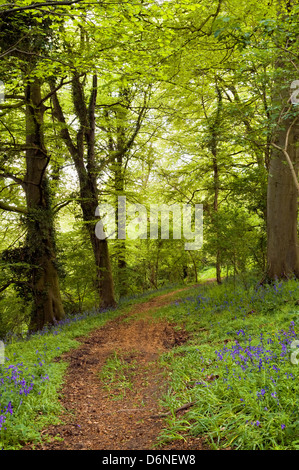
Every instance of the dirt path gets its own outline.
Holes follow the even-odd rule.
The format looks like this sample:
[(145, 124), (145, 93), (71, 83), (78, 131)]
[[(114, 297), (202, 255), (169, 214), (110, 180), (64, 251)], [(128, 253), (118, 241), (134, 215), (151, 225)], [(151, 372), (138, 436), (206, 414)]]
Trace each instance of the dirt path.
[[(52, 427), (43, 431), (50, 436), (61, 436), (61, 441), (54, 440), (35, 449), (57, 450), (148, 450), (153, 448), (156, 439), (164, 425), (164, 418), (152, 417), (166, 411), (160, 407), (160, 399), (167, 388), (167, 381), (163, 371), (159, 368), (157, 360), (164, 351), (186, 341), (186, 334), (182, 331), (178, 331), (165, 321), (154, 321), (151, 317), (150, 312), (170, 303), (179, 290), (155, 298), (133, 307), (129, 314), (110, 321), (103, 327), (94, 331), (87, 337), (81, 338), (81, 347), (62, 356), (69, 363), (61, 401), (66, 412), (62, 418), (64, 424)], [(186, 442), (178, 441), (162, 449), (204, 449), (200, 439), (191, 439)]]

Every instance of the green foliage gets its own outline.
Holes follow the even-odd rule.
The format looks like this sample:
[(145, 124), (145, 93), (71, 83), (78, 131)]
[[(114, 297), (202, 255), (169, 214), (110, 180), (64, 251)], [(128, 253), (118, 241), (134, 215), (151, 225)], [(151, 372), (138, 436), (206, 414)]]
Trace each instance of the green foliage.
[(6, 340), (13, 335), (20, 336), (24, 334), (27, 330), (28, 325), (30, 318), (30, 314), (31, 304), (24, 304), (24, 299), (16, 295), (15, 291), (12, 287), (8, 287), (5, 291), (0, 298), (0, 340)]
[(59, 233), (57, 242), (59, 257), (63, 266), (63, 271), (61, 274), (61, 292), (65, 310), (67, 314), (75, 314), (82, 312), (91, 308), (98, 303), (98, 296), (95, 287), (95, 270), (93, 257), (89, 244), (84, 232), (80, 226), (73, 225), (71, 230)]
[(213, 220), (206, 220), (205, 229), (205, 241), (203, 249), (203, 254), (209, 259), (211, 253), (216, 253), (217, 249), (221, 252), (221, 265), (230, 271), (232, 269), (237, 274), (246, 273), (247, 270), (254, 269), (262, 273), (263, 269), (264, 247), (261, 243), (261, 238), (263, 235), (263, 230), (259, 226), (259, 221), (257, 217), (251, 216), (245, 210), (235, 207), (223, 209), (213, 216)]
[[(134, 295), (142, 293), (152, 289), (160, 289), (167, 286), (185, 282), (192, 282), (195, 278), (192, 261), (186, 252), (182, 250), (182, 241), (171, 240), (128, 240), (126, 243), (126, 259), (127, 265), (125, 269), (125, 274), (128, 287), (127, 295)], [(112, 263), (114, 260), (115, 246), (111, 244), (111, 251)], [(116, 265), (114, 267), (115, 278), (117, 279)]]

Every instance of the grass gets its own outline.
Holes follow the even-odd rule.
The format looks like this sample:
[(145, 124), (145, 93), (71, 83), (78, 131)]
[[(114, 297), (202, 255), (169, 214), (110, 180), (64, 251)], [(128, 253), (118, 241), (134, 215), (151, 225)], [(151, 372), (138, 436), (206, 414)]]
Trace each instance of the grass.
[(229, 448), (247, 450), (262, 449), (299, 449), (299, 386), (298, 379), (299, 365), (290, 359), (297, 355), (294, 341), (297, 336), (299, 320), (298, 312), (299, 284), (293, 280), (286, 283), (257, 288), (253, 283), (246, 287), (227, 283), (223, 285), (203, 286), (185, 294), (181, 302), (174, 302), (171, 306), (160, 310), (156, 315), (182, 325), (190, 332), (192, 339), (186, 344), (163, 355), (162, 364), (171, 376), (171, 387), (164, 399), (164, 406), (173, 411), (183, 404), (194, 401), (195, 405), (181, 419), (173, 413), (159, 439), (160, 443), (170, 440), (191, 436), (204, 436), (212, 448)]
[(134, 369), (136, 365), (136, 360), (131, 360), (134, 355), (134, 351), (126, 357), (114, 350), (114, 353), (110, 355), (101, 369), (99, 376), (100, 379), (107, 390), (112, 393), (117, 393), (114, 397), (114, 399), (122, 399), (126, 394), (127, 389), (132, 390), (133, 386), (132, 380), (134, 373)]
[(215, 278), (215, 267), (207, 266), (200, 272), (198, 278), (199, 282), (202, 281), (212, 278)]

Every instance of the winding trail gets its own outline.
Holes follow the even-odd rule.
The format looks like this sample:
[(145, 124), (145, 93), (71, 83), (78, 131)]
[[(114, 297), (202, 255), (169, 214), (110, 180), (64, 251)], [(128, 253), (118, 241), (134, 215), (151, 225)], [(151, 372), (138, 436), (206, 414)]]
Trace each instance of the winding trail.
[[(155, 298), (134, 306), (129, 313), (107, 322), (104, 326), (94, 331), (88, 336), (79, 339), (80, 347), (70, 351), (61, 357), (69, 363), (61, 396), (61, 403), (66, 411), (62, 417), (63, 424), (52, 426), (44, 431), (50, 438), (50, 442), (33, 447), (38, 450), (151, 450), (156, 443), (157, 438), (164, 425), (164, 418), (156, 416), (166, 411), (160, 407), (160, 399), (167, 389), (167, 378), (164, 371), (160, 368), (158, 360), (162, 353), (186, 341), (187, 336), (184, 331), (175, 329), (172, 325), (163, 320), (156, 320), (151, 317), (151, 312), (171, 303), (175, 295), (185, 288)], [(187, 449), (200, 450), (205, 448), (199, 438), (175, 441), (162, 449), (182, 450)], [(54, 440), (58, 434), (61, 440)], [(110, 363), (110, 369), (106, 368)]]

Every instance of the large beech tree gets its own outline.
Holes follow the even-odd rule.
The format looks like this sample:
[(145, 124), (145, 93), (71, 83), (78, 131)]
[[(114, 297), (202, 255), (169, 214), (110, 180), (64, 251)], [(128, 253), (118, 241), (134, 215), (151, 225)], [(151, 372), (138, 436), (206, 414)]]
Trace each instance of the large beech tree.
[(27, 215), (26, 219), (27, 227), (27, 237), (26, 241), (27, 249), (27, 256), (32, 264), (30, 280), (34, 304), (31, 319), (30, 330), (39, 330), (46, 324), (61, 320), (65, 316), (60, 293), (56, 259), (54, 228), (48, 177), (47, 176), (47, 168), (50, 158), (44, 143), (43, 128), (43, 119), (44, 107), (41, 97), (41, 86), (39, 80), (36, 79), (26, 85), (25, 93), (26, 97), (26, 172), (24, 184), (26, 195)]
[(72, 99), (79, 125), (74, 142), (66, 124), (66, 118), (55, 88), (55, 84), (51, 83), (55, 116), (61, 126), (60, 134), (70, 154), (75, 166), (78, 176), (80, 196), (79, 199), (85, 225), (89, 236), (93, 251), (96, 269), (96, 285), (99, 296), (100, 305), (102, 308), (113, 307), (116, 305), (113, 279), (109, 254), (108, 239), (98, 239), (95, 233), (95, 211), (99, 204), (99, 195), (97, 181), (99, 170), (95, 153), (95, 114), (97, 94), (97, 76), (95, 73), (92, 78), (92, 86), (88, 105), (86, 105), (84, 90), (78, 73), (74, 73), (72, 79)]
[[(29, 329), (35, 331), (40, 329), (46, 324), (61, 320), (65, 316), (60, 293), (55, 243), (54, 217), (52, 207), (48, 174), (48, 166), (51, 159), (45, 144), (44, 118), (47, 96), (43, 96), (41, 89), (43, 81), (39, 77), (36, 69), (38, 65), (38, 55), (46, 52), (46, 37), (50, 38), (49, 21), (44, 22), (41, 29), (33, 17), (26, 14), (11, 13), (1, 19), (1, 47), (8, 50), (18, 40), (20, 49), (12, 49), (6, 56), (14, 59), (19, 67), (19, 74), (23, 77), (21, 87), (22, 93), (17, 96), (17, 107), (22, 106), (25, 111), (25, 116), (23, 120), (23, 145), (19, 145), (16, 138), (10, 134), (13, 138), (9, 150), (9, 156), (3, 158), (1, 165), (1, 171), (2, 177), (10, 179), (20, 185), (25, 194), (25, 203), (23, 207), (7, 204), (4, 200), (0, 205), (3, 210), (10, 210), (22, 214), (27, 231), (23, 246), (19, 249), (4, 253), (4, 258), (12, 264), (22, 262), (26, 263), (26, 279), (21, 284), (18, 279), (12, 278), (12, 282), (32, 301), (32, 309)], [(20, 154), (25, 162), (22, 175), (16, 175), (8, 165)], [(14, 104), (5, 103), (2, 107), (5, 113), (15, 108)], [(22, 59), (22, 52), (30, 54), (26, 63)], [(8, 144), (2, 138), (1, 149), (6, 148)], [(30, 30), (29, 34), (24, 34), (26, 27)], [(15, 97), (13, 93), (8, 99)], [(11, 67), (10, 60), (7, 67)]]
[[(270, 161), (267, 194), (267, 264), (266, 279), (270, 280), (281, 279), (286, 279), (294, 277), (299, 277), (299, 246), (297, 222), (298, 214), (298, 186), (297, 179), (299, 164), (299, 131), (298, 116), (294, 113), (289, 113), (288, 117), (278, 122), (278, 128), (273, 137), (273, 148)], [(288, 83), (281, 86), (279, 98), (286, 103), (288, 103), (290, 94)], [(284, 105), (289, 108), (289, 104)]]
[(297, 221), (298, 217), (298, 194), (299, 144), (299, 135), (298, 108), (290, 101), (291, 91), (291, 84), (298, 75), (298, 58), (293, 56), (298, 47), (298, 30), (297, 23), (293, 21), (298, 13), (298, 8), (294, 9), (296, 2), (291, 1), (286, 3), (279, 1), (277, 19), (278, 32), (273, 38), (277, 48), (275, 67), (275, 83), (273, 89), (272, 110), (274, 125), (272, 140), (272, 149), (269, 170), (267, 197), (267, 269), (265, 279), (271, 281), (277, 279), (299, 278), (299, 246)]

